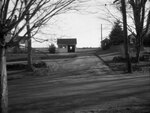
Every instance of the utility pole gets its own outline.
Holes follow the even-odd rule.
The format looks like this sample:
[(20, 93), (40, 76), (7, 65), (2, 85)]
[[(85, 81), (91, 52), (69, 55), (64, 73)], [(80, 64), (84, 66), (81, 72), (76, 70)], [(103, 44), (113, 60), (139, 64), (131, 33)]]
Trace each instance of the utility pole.
[(127, 26), (127, 22), (126, 11), (126, 7), (125, 0), (121, 0), (122, 8), (123, 22), (124, 38), (124, 44), (125, 52), (126, 62), (127, 60), (126, 64), (128, 73), (131, 73), (132, 71), (131, 67), (131, 63), (129, 54), (128, 49), (128, 39)]
[(101, 42), (103, 39), (103, 28), (101, 23)]
[(103, 36), (102, 31), (103, 33), (102, 27), (102, 23), (101, 26), (101, 47), (102, 49), (102, 44)]

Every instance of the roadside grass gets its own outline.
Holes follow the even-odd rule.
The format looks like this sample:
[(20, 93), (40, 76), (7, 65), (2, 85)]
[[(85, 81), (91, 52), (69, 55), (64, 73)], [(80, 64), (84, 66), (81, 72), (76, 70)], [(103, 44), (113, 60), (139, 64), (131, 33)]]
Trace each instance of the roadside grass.
[[(123, 59), (119, 60), (115, 60), (115, 58), (121, 58), (121, 54), (118, 50), (116, 46), (114, 47), (109, 48), (111, 49), (105, 50), (100, 50), (102, 49), (97, 50), (96, 55), (113, 71), (117, 73), (121, 73), (122, 74), (127, 72), (126, 65), (126, 61)], [(150, 61), (147, 60), (143, 61), (138, 62), (140, 63), (135, 63), (134, 60), (131, 60), (132, 64), (131, 62), (132, 66), (132, 71), (135, 72), (146, 73), (150, 74)]]
[[(76, 52), (74, 53), (62, 53), (56, 52), (55, 54), (51, 54), (48, 52), (48, 48), (35, 48), (37, 49), (35, 53), (35, 50), (32, 54), (33, 60), (37, 60), (50, 59), (56, 59), (69, 58), (73, 58), (78, 56), (76, 55), (83, 54), (93, 52), (93, 53), (98, 49), (96, 48), (76, 48)], [(7, 60), (8, 62), (21, 61), (27, 61), (27, 53), (7, 53)]]
[[(49, 54), (44, 55), (46, 54), (33, 54), (32, 58), (34, 59), (32, 60), (38, 60), (53, 59), (59, 59), (70, 58), (74, 58), (78, 56), (75, 54), (68, 54), (66, 55), (52, 54), (53, 55)], [(27, 61), (27, 54), (11, 54), (7, 55), (7, 62), (23, 61)]]
[[(42, 53), (38, 53), (38, 52), (33, 54), (32, 56), (33, 64), (33, 72), (28, 72), (27, 67), (27, 54), (23, 53), (11, 54), (7, 54), (7, 64), (8, 76), (8, 80), (19, 79), (25, 76), (31, 74), (29, 75), (37, 76), (42, 75), (46, 76), (50, 74), (49, 73), (55, 72), (62, 71), (61, 66), (64, 64), (58, 65), (57, 61), (66, 62), (71, 58), (75, 58), (80, 55), (82, 54), (83, 55), (90, 52), (91, 53), (95, 52), (96, 48), (78, 48), (77, 52), (73, 53), (63, 53), (49, 54), (48, 52)], [(50, 60), (51, 62), (49, 63), (46, 61)], [(17, 62), (19, 61), (24, 61), (22, 62)], [(23, 76), (20, 75), (24, 74), (23, 75)]]
[(106, 50), (102, 50), (101, 48), (98, 48), (96, 52), (97, 54), (102, 55), (113, 53), (117, 52), (121, 53), (120, 52), (118, 48), (118, 46), (112, 46), (112, 47)]
[[(85, 113), (149, 113), (149, 102), (148, 104), (144, 102), (142, 104), (140, 103), (136, 104), (138, 103), (135, 101), (130, 101), (126, 99), (115, 102), (113, 101), (105, 105), (100, 105), (105, 107), (102, 107), (100, 107), (100, 108), (88, 111), (88, 110), (82, 112)], [(20, 113), (20, 111), (23, 113), (41, 113), (46, 112), (44, 113), (49, 113), (49, 110), (47, 109), (51, 104), (52, 100), (43, 100), (39, 101), (41, 102), (35, 101), (35, 104), (33, 101), (29, 101), (34, 103), (29, 104), (26, 106), (25, 106), (22, 104), (20, 104), (16, 105), (16, 109), (15, 109), (9, 112), (12, 113)], [(105, 51), (99, 50), (97, 54), (110, 68), (117, 72), (122, 73), (125, 71), (125, 62), (115, 62), (111, 59), (116, 56), (117, 56), (121, 55), (115, 51), (109, 50)], [(22, 72), (14, 72), (12, 73), (16, 76), (8, 80), (18, 79), (25, 76), (31, 76), (33, 73), (33, 76), (41, 76), (41, 75), (45, 76), (49, 76), (49, 72), (50, 73), (52, 73), (51, 70), (49, 69), (56, 69), (57, 65), (54, 64), (49, 67), (44, 64), (46, 63), (41, 62), (40, 59), (41, 58), (40, 56), (38, 61), (34, 64), (36, 68), (34, 72), (31, 74), (32, 73)], [(79, 71), (74, 70), (71, 75), (71, 70), (69, 73), (69, 71), (65, 73), (66, 72), (62, 73), (62, 71), (60, 76), (60, 70), (59, 73), (59, 78), (63, 76), (74, 75), (72, 76), (80, 75), (80, 71), (78, 70)], [(65, 101), (64, 96), (62, 100), (63, 101), (64, 101), (63, 103), (67, 105), (70, 102)], [(55, 100), (57, 99), (55, 98), (53, 99), (55, 103), (54, 102), (54, 106), (56, 102), (57, 105), (59, 101)], [(55, 56), (51, 57), (52, 55), (50, 56), (44, 56), (44, 58), (52, 58)], [(143, 65), (140, 61), (141, 66), (142, 68), (145, 64), (145, 62), (143, 62)], [(56, 75), (58, 71), (57, 70), (55, 74), (54, 72), (55, 78), (56, 81)], [(83, 113), (81, 112), (68, 112), (71, 113)], [(25, 69), (19, 64), (16, 65), (20, 65), (20, 68)], [(66, 64), (64, 68), (73, 68), (71, 67), (66, 67)], [(61, 56), (59, 56), (57, 57), (61, 58), (65, 58)], [(86, 74), (84, 72), (82, 69), (82, 74)], [(67, 100), (71, 101), (72, 95), (70, 99)], [(63, 108), (63, 106), (60, 106), (60, 109)], [(63, 68), (58, 68), (61, 70), (63, 70)], [(64, 61), (67, 63), (66, 58)], [(53, 77), (53, 75), (51, 74), (50, 76)], [(142, 95), (142, 97), (144, 96), (146, 95)], [(62, 63), (61, 65), (63, 64), (63, 60)], [(73, 67), (75, 67), (74, 64)], [(18, 68), (18, 66), (15, 67)], [(12, 69), (12, 67), (9, 68)], [(79, 105), (82, 106), (82, 105), (83, 104)], [(14, 104), (13, 108), (15, 106)], [(77, 64), (76, 66), (78, 67)], [(15, 66), (14, 64), (13, 66)], [(88, 70), (87, 68), (86, 70)], [(58, 99), (60, 99), (59, 97)], [(78, 102), (77, 100), (76, 102)], [(40, 105), (40, 109), (39, 107)], [(37, 60), (37, 57), (36, 58)], [(20, 76), (21, 75), (23, 76)], [(81, 79), (82, 81), (82, 78)], [(89, 99), (89, 96), (88, 97)], [(82, 102), (82, 99), (81, 100)], [(74, 106), (73, 107), (74, 109)], [(101, 109), (102, 108), (104, 109)], [(19, 110), (20, 109), (22, 110)]]

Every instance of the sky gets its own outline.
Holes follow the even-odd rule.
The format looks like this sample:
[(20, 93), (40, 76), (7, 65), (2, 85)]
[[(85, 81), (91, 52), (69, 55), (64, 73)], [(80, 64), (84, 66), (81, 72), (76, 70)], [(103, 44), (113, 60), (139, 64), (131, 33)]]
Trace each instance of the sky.
[[(112, 17), (111, 19), (109, 16), (108, 10), (106, 9), (109, 9), (113, 14), (116, 13), (111, 5), (111, 3), (114, 1), (112, 0), (92, 0), (86, 4), (89, 7), (79, 12), (70, 12), (65, 14), (61, 14), (57, 16), (56, 16), (49, 21), (47, 25), (42, 28), (40, 32), (36, 35), (36, 39), (37, 38), (48, 40), (47, 39), (49, 40), (42, 43), (39, 43), (35, 41), (33, 41), (33, 47), (47, 47), (52, 43), (56, 44), (56, 39), (59, 38), (76, 38), (77, 40), (77, 47), (100, 47), (101, 35), (101, 24), (102, 26), (102, 37), (103, 39), (109, 36), (113, 24), (110, 22), (107, 21), (109, 20), (114, 21)], [(107, 4), (109, 5), (104, 5)]]

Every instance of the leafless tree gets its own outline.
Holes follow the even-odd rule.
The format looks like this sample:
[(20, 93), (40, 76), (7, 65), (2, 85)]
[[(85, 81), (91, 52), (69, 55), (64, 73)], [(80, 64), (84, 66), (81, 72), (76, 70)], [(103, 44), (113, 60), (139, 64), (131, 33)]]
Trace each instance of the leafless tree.
[[(85, 1), (83, 0), (57, 0), (50, 3), (49, 4), (51, 5), (46, 5), (48, 6), (42, 8), (37, 14), (34, 19), (36, 20), (29, 20), (30, 11), (28, 9), (28, 13), (29, 13), (26, 17), (26, 21), (28, 24), (27, 23), (27, 28), (28, 34), (27, 32), (28, 37), (31, 37), (28, 40), (28, 66), (31, 71), (32, 69), (32, 56), (31, 58), (32, 53), (31, 42), (31, 38), (38, 33), (42, 26), (43, 26), (52, 18), (57, 15), (64, 13), (68, 12), (66, 11), (78, 10), (78, 6), (80, 2), (80, 4)], [(36, 23), (39, 24), (35, 27), (36, 29), (34, 30), (30, 30), (30, 27), (32, 23)]]
[[(8, 113), (8, 97), (7, 78), (6, 59), (6, 49), (18, 45), (21, 40), (31, 40), (32, 35), (33, 35), (38, 32), (38, 30), (50, 20), (53, 16), (64, 12), (72, 9), (73, 8), (77, 7), (77, 3), (81, 1), (79, 0), (0, 0), (0, 56), (1, 54), (0, 61), (1, 83), (0, 89), (1, 91), (1, 112), (4, 113)], [(27, 25), (27, 30), (26, 28)]]
[[(139, 61), (140, 51), (142, 46), (143, 40), (143, 38), (146, 34), (147, 33), (150, 22), (150, 9), (148, 8), (146, 8), (146, 4), (148, 3), (148, 0), (127, 0), (128, 5), (131, 7), (132, 11), (132, 15), (131, 15), (133, 19), (135, 28), (135, 32), (134, 35), (136, 39), (136, 45), (135, 43), (136, 53), (136, 57), (138, 63)], [(113, 2), (117, 3), (117, 6), (119, 6), (118, 9), (120, 9), (121, 12), (122, 8), (123, 7), (120, 7), (120, 2), (121, 4), (120, 0), (116, 0)], [(147, 15), (146, 13), (147, 11)]]

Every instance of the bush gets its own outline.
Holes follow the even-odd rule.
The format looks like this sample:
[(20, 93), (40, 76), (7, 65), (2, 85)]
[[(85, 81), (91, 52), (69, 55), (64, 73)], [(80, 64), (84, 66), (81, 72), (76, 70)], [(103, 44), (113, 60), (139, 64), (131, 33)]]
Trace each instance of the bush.
[(51, 44), (48, 49), (49, 53), (54, 53), (52, 54), (56, 53), (56, 48), (54, 44)]
[(138, 62), (136, 57), (130, 57), (131, 63), (137, 63)]
[(126, 60), (126, 59), (120, 56), (115, 56), (117, 57), (113, 57), (113, 62), (117, 62), (115, 63), (120, 62), (125, 62)]
[(105, 38), (107, 39), (102, 40), (101, 42), (101, 46), (103, 50), (109, 49), (111, 47), (111, 43), (109, 39)]
[(112, 44), (115, 45), (119, 45), (124, 42), (123, 30), (121, 25), (120, 21), (116, 21), (115, 23), (114, 21), (114, 25), (111, 32), (110, 33), (109, 37), (111, 41)]
[(45, 62), (41, 61), (33, 63), (33, 66), (37, 68), (46, 68), (47, 66)]
[[(120, 56), (115, 56), (117, 57), (113, 57), (112, 61), (116, 63), (122, 62), (126, 62), (126, 58), (124, 58)], [(136, 57), (130, 57), (131, 64), (132, 63), (137, 63), (137, 61)], [(145, 61), (145, 59), (142, 55), (140, 58), (140, 61)]]
[(23, 70), (27, 68), (27, 65), (25, 64), (9, 64), (11, 65), (7, 65), (7, 68), (9, 71), (14, 70)]

